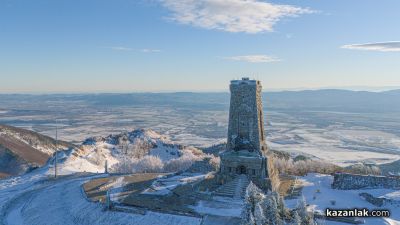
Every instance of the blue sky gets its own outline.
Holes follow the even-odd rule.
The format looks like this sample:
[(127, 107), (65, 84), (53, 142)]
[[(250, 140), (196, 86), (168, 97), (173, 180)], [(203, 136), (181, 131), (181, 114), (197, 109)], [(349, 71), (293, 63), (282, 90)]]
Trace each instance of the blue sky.
[(221, 0), (29, 0), (0, 0), (0, 93), (98, 92), (175, 91), (216, 91), (227, 90), (230, 79), (247, 76), (261, 80), (265, 90), (288, 89), (304, 89), (332, 87), (354, 88), (369, 87), (400, 86), (400, 12), (400, 1), (392, 0), (381, 1), (373, 0), (299, 1)]

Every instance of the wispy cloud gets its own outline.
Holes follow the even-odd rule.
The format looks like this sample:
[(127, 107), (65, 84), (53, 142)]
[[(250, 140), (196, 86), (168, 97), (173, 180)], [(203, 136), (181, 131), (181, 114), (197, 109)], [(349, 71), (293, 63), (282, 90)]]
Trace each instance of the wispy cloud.
[(224, 59), (235, 61), (242, 61), (252, 63), (263, 63), (276, 62), (281, 61), (281, 60), (275, 57), (266, 55), (241, 55), (243, 56), (238, 56), (224, 57)]
[(119, 46), (114, 46), (110, 47), (105, 47), (116, 51), (133, 51), (147, 53), (157, 53), (162, 51), (159, 49), (151, 49), (147, 48), (141, 49), (136, 49), (127, 47)]
[(159, 49), (141, 49), (141, 52), (148, 53), (154, 53), (161, 52), (161, 50)]
[(215, 29), (230, 32), (239, 32), (252, 33), (269, 32), (273, 31), (273, 27), (277, 22), (286, 17), (294, 17), (303, 14), (313, 13), (313, 11), (307, 8), (303, 8), (290, 5), (281, 5), (258, 0), (160, 0), (164, 6), (172, 12), (170, 19), (182, 24), (186, 24), (207, 29)]
[(131, 48), (119, 46), (113, 46), (111, 47), (106, 47), (112, 49), (112, 50), (121, 51), (132, 51), (136, 50)]
[(399, 52), (400, 50), (400, 41), (393, 41), (391, 42), (386, 42), (374, 43), (358, 44), (354, 44), (344, 45), (340, 47), (342, 48), (348, 49), (363, 50), (377, 51), (386, 52)]

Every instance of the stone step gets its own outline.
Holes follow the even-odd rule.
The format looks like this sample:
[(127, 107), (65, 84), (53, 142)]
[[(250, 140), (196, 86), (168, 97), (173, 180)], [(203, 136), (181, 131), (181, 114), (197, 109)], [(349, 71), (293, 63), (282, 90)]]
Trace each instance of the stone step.
[(220, 196), (229, 197), (237, 199), (243, 198), (245, 194), (245, 191), (249, 183), (249, 181), (246, 175), (240, 175), (228, 183), (225, 184), (218, 188), (214, 193), (216, 195)]

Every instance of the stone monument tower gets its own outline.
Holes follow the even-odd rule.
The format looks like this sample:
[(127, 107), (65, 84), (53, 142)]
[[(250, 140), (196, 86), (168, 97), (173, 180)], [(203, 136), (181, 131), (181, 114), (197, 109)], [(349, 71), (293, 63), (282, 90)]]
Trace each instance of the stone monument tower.
[(243, 78), (240, 80), (231, 80), (230, 87), (231, 96), (230, 101), (229, 120), (227, 144), (227, 150), (220, 154), (221, 162), (220, 171), (220, 175), (226, 179), (233, 178), (240, 174), (244, 174), (257, 185), (262, 188), (271, 189), (271, 176), (273, 172), (267, 154), (268, 150), (265, 141), (262, 105), (262, 87), (260, 81), (247, 78)]

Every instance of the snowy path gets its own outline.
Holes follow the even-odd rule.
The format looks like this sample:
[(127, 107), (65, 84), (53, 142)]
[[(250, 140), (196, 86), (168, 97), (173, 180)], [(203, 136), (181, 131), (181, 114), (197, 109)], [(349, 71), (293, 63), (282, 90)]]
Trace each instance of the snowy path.
[(81, 190), (81, 185), (88, 180), (97, 176), (73, 176), (62, 178), (56, 182), (46, 180), (44, 175), (36, 174), (21, 177), (13, 181), (7, 180), (0, 182), (0, 224), (10, 225), (17, 224), (27, 224), (31, 225), (38, 224), (64, 225), (75, 224), (141, 224), (145, 225), (164, 224), (193, 224), (195, 225), (200, 224), (200, 219), (195, 218), (149, 212), (145, 215), (141, 215), (109, 211), (103, 211), (103, 206), (98, 203), (88, 202), (85, 198)]

